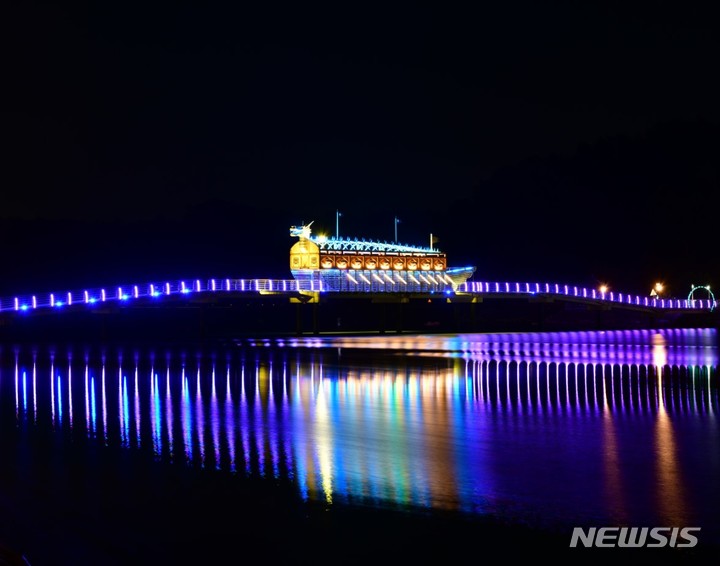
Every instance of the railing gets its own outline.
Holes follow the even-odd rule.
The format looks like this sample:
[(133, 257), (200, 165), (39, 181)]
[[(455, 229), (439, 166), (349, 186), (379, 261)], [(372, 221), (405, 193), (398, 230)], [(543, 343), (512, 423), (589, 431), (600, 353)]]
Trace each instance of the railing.
[(466, 282), (458, 286), (457, 291), (466, 293), (485, 294), (540, 295), (557, 295), (582, 299), (601, 301), (642, 307), (664, 309), (673, 309), (714, 310), (718, 304), (715, 300), (707, 299), (690, 300), (686, 299), (668, 299), (602, 291), (582, 287), (558, 284), (541, 283), (497, 282)]
[[(131, 302), (136, 299), (160, 300), (164, 297), (207, 293), (246, 292), (251, 293), (274, 292), (278, 293), (319, 292), (341, 293), (344, 291), (332, 291), (320, 281), (304, 281), (277, 279), (199, 279), (124, 285), (113, 287), (86, 289), (56, 293), (49, 293), (0, 298), (0, 312), (22, 312), (40, 309), (60, 309), (72, 306)], [(445, 285), (438, 285), (436, 291), (448, 295), (460, 293), (499, 295), (540, 296), (554, 295), (590, 301), (604, 302), (662, 310), (698, 310), (713, 311), (717, 305), (715, 300), (664, 299), (610, 292), (603, 293), (595, 289), (559, 284), (537, 283), (483, 282), (473, 281), (460, 284), (452, 291)], [(373, 293), (389, 293), (408, 292), (397, 284), (391, 287), (374, 289)]]
[(112, 302), (124, 302), (142, 298), (150, 299), (189, 294), (221, 292), (260, 292), (264, 291), (295, 292), (299, 290), (296, 280), (248, 279), (224, 279), (199, 280), (200, 279), (125, 285), (101, 288), (86, 289), (56, 293), (17, 296), (10, 298), (0, 298), (0, 312), (9, 311), (27, 311), (42, 308), (59, 308), (82, 304), (91, 305)]

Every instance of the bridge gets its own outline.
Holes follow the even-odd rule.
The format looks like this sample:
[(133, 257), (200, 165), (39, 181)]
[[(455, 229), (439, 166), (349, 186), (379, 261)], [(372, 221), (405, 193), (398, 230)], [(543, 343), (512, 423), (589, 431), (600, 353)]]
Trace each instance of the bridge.
[(248, 296), (285, 296), (291, 302), (310, 303), (320, 302), (323, 296), (342, 296), (348, 298), (371, 298), (401, 301), (408, 298), (437, 298), (452, 302), (481, 302), (486, 298), (522, 298), (545, 301), (565, 301), (608, 308), (652, 312), (713, 312), (718, 304), (712, 295), (708, 299), (651, 297), (593, 289), (558, 283), (498, 282), (467, 281), (451, 288), (443, 281), (419, 280), (415, 283), (377, 277), (376, 280), (357, 283), (339, 290), (324, 289), (322, 281), (302, 281), (291, 279), (238, 279), (234, 278), (181, 280), (45, 293), (0, 298), (0, 313), (32, 314), (82, 309), (98, 309), (105, 305), (146, 306), (174, 299), (195, 298), (208, 302), (229, 297)]

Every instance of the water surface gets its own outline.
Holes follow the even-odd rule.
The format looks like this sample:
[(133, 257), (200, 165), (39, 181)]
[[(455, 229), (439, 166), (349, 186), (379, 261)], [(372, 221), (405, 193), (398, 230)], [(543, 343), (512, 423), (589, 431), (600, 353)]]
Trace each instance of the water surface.
[[(257, 480), (286, 486), (298, 500), (331, 510), (354, 507), (403, 510), (419, 514), (435, 511), (473, 517), (485, 516), (570, 536), (573, 526), (700, 527), (703, 544), (720, 542), (720, 427), (718, 421), (717, 330), (708, 329), (645, 331), (245, 339), (220, 345), (132, 345), (74, 344), (1, 347), (0, 414), (3, 438), (12, 436), (16, 467), (11, 472), (64, 490), (80, 477), (97, 489), (106, 489), (107, 466), (99, 461), (113, 454), (145, 454), (154, 464), (122, 479), (127, 490), (152, 491), (154, 482), (166, 481), (152, 466), (190, 469), (201, 475), (222, 474), (237, 484)], [(148, 509), (127, 510), (130, 519), (142, 520)]]

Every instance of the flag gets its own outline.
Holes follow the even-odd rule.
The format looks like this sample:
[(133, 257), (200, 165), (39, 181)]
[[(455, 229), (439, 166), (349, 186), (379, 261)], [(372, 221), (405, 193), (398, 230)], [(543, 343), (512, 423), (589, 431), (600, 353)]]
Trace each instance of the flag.
[(433, 235), (431, 235), (431, 245), (432, 245), (436, 244), (439, 240), (440, 239)]

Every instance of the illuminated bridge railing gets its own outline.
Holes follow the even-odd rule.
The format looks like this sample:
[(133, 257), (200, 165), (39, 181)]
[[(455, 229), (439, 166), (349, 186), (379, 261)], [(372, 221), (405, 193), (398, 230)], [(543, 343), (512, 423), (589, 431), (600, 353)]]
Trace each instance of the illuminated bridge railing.
[(295, 280), (260, 279), (226, 279), (203, 280), (198, 279), (167, 282), (123, 285), (111, 287), (84, 289), (72, 291), (19, 296), (8, 298), (0, 298), (0, 312), (15, 311), (30, 311), (35, 309), (48, 308), (59, 309), (65, 307), (83, 305), (89, 306), (105, 303), (122, 303), (142, 298), (162, 300), (163, 297), (178, 296), (203, 293), (244, 292), (252, 293), (265, 292), (296, 292), (300, 290)]
[[(318, 281), (299, 281), (292, 279), (227, 279), (193, 280), (123, 285), (110, 287), (0, 298), (0, 312), (22, 312), (40, 309), (59, 309), (83, 306), (90, 307), (104, 303), (130, 303), (137, 299), (155, 300), (186, 295), (236, 293), (287, 293), (308, 292), (343, 293), (343, 290), (332, 291)], [(451, 296), (455, 293), (513, 296), (560, 296), (592, 302), (596, 301), (663, 310), (714, 310), (717, 305), (715, 300), (662, 299), (612, 292), (602, 293), (598, 290), (560, 284), (534, 283), (484, 282), (472, 281), (458, 285), (454, 291), (439, 285), (435, 291), (431, 286), (422, 291)], [(412, 290), (395, 283), (384, 287), (374, 287), (367, 293), (406, 293)], [(353, 287), (352, 292), (358, 292), (364, 289)]]
[(634, 306), (663, 309), (673, 309), (714, 310), (717, 306), (717, 301), (709, 299), (667, 299), (611, 292), (602, 292), (598, 290), (575, 286), (559, 284), (541, 283), (499, 282), (480, 282), (475, 281), (464, 283), (458, 286), (457, 292), (480, 294), (527, 295), (557, 295), (582, 299), (624, 304)]

